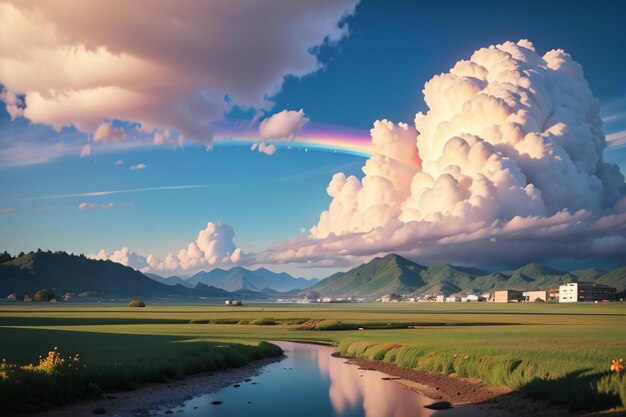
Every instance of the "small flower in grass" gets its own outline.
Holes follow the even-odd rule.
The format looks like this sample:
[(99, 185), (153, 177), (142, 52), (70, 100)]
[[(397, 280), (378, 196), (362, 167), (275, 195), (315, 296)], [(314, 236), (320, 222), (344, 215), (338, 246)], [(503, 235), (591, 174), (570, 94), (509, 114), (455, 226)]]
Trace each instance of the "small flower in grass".
[(623, 370), (624, 366), (623, 359), (618, 359), (620, 360), (613, 360), (611, 366), (610, 365), (610, 370), (614, 372), (619, 373)]

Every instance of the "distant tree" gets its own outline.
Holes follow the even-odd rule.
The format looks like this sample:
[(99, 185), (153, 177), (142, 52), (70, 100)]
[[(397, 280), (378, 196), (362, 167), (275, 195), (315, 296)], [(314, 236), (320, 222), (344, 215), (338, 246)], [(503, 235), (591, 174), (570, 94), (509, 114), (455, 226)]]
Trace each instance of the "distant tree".
[(26, 255), (25, 254), (22, 250), (18, 255), (18, 257), (22, 257)]
[(53, 292), (51, 290), (47, 289), (40, 289), (34, 296), (34, 301), (39, 302), (48, 302), (52, 300), (57, 298)]
[(9, 261), (15, 259), (6, 251), (5, 251), (1, 254), (0, 255), (0, 263), (8, 262)]
[(143, 300), (138, 299), (134, 299), (129, 302), (128, 307), (146, 307), (146, 306)]

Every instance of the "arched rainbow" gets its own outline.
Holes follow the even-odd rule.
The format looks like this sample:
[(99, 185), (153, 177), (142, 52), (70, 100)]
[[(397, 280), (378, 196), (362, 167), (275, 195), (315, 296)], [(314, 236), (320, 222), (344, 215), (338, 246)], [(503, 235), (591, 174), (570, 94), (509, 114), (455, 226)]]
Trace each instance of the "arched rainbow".
[[(369, 132), (361, 130), (341, 127), (328, 126), (318, 127), (306, 129), (299, 133), (293, 141), (283, 140), (268, 141), (279, 147), (293, 147), (323, 151), (332, 152), (338, 152), (346, 154), (361, 156), (366, 158), (372, 156), (372, 145)], [(230, 133), (221, 132), (215, 135), (214, 142), (216, 146), (225, 145), (251, 145), (255, 143), (259, 143), (264, 141), (254, 132), (242, 130)]]

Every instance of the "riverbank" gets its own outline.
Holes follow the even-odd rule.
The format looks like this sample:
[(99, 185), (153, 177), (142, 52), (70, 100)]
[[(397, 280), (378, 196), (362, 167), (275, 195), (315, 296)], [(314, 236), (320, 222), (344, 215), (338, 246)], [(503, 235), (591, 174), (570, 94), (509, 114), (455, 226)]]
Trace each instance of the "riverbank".
[(504, 387), (494, 387), (488, 386), (478, 379), (464, 378), (458, 378), (452, 374), (448, 375), (425, 372), (413, 369), (402, 368), (393, 364), (357, 358), (345, 358), (348, 362), (353, 364), (365, 372), (370, 371), (376, 371), (381, 372), (389, 376), (391, 380), (432, 399), (433, 403), (442, 402), (449, 402), (453, 408), (434, 413), (435, 417), (479, 417), (590, 417), (594, 416), (611, 417), (626, 416), (626, 410), (608, 410), (596, 413), (572, 410), (566, 406), (532, 398)]
[(263, 367), (276, 361), (280, 361), (283, 356), (260, 359), (238, 368), (230, 368), (214, 372), (193, 375), (182, 380), (165, 383), (152, 383), (131, 391), (125, 391), (104, 395), (97, 399), (87, 400), (56, 408), (29, 414), (32, 417), (81, 417), (100, 414), (108, 416), (126, 417), (131, 416), (147, 416), (151, 410), (156, 410), (162, 408), (168, 408), (178, 405), (192, 397), (216, 391), (260, 374)]

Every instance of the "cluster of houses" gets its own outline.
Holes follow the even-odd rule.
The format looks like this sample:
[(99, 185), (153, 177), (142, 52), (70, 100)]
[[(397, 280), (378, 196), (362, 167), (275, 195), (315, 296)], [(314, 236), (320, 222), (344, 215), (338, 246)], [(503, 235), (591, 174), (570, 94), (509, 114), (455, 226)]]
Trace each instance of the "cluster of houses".
[(439, 294), (410, 295), (389, 294), (376, 298), (338, 297), (315, 297), (305, 296), (297, 299), (289, 298), (283, 298), (272, 300), (279, 303), (291, 303), (295, 302), (303, 304), (320, 303), (331, 303), (376, 302), (390, 303), (405, 302), (445, 302), (449, 303), (466, 302), (520, 303), (527, 302), (558, 302), (562, 303), (581, 302), (605, 302), (617, 300), (617, 288), (591, 282), (579, 282), (560, 285), (558, 289), (521, 291), (515, 290), (498, 290), (479, 294), (463, 293), (449, 295)]
[(608, 302), (616, 299), (617, 293), (616, 288), (601, 284), (590, 282), (579, 282), (560, 285), (558, 289), (548, 290), (532, 290), (528, 291), (508, 290), (502, 290), (479, 294), (457, 294), (453, 295), (433, 294), (428, 294), (420, 296), (409, 295), (405, 296), (395, 294), (385, 295), (375, 300), (381, 302), (485, 302), (508, 303), (533, 302), (557, 302), (561, 303), (584, 302)]
[[(23, 297), (19, 297), (17, 293), (13, 292), (8, 295), (7, 298), (8, 301), (16, 301), (20, 300), (26, 302), (33, 302), (33, 297), (27, 293)], [(54, 303), (59, 301), (70, 302), (74, 296), (74, 293), (68, 292), (59, 298), (53, 298), (48, 301)]]

